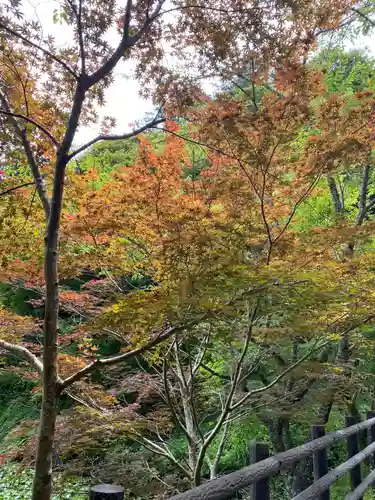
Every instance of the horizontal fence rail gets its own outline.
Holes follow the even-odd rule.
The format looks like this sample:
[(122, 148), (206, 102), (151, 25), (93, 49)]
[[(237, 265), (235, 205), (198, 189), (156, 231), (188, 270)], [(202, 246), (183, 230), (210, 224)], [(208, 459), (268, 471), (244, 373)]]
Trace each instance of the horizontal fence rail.
[(355, 490), (350, 494), (346, 496), (345, 500), (360, 500), (365, 492), (375, 483), (375, 470), (373, 470)]
[(358, 453), (350, 459), (340, 465), (317, 481), (301, 493), (291, 499), (294, 500), (315, 500), (317, 496), (322, 494), (325, 491), (337, 480), (362, 462), (373, 453), (375, 452), (375, 442), (374, 442), (362, 451)]
[[(295, 463), (312, 456), (318, 452), (324, 450), (333, 444), (356, 435), (370, 429), (369, 435), (374, 437), (375, 416), (367, 420), (325, 435), (294, 448), (277, 454), (240, 470), (212, 480), (190, 490), (171, 497), (169, 500), (223, 500), (231, 497), (241, 490), (262, 480), (273, 476), (281, 471), (289, 468)], [(375, 453), (375, 443), (372, 443), (362, 451), (354, 455), (346, 462), (316, 481), (313, 485), (297, 496), (292, 500), (318, 499), (323, 492), (341, 476), (358, 466), (361, 462)], [(362, 489), (369, 476), (347, 498), (347, 500), (359, 500), (363, 494)], [(364, 491), (374, 482), (372, 480)], [(316, 486), (315, 490), (309, 489)]]
[[(312, 465), (314, 482), (309, 481), (302, 492), (294, 495), (293, 500), (330, 500), (330, 487), (340, 478), (346, 474), (350, 473), (350, 487), (351, 491), (344, 500), (363, 500), (363, 496), (367, 490), (375, 484), (375, 411), (368, 411), (366, 421), (358, 423), (356, 417), (346, 417), (345, 422), (346, 427), (342, 429), (325, 435), (325, 429), (323, 425), (312, 425), (311, 440), (302, 445), (274, 455), (269, 457), (268, 444), (253, 442), (250, 449), (250, 460), (255, 463), (238, 471), (216, 478), (190, 490), (173, 496), (168, 500), (221, 500), (234, 498), (242, 490), (251, 486), (251, 500), (270, 500), (270, 478), (281, 472), (289, 469), (298, 462), (313, 457)], [(125, 492), (123, 487), (112, 485), (99, 485), (92, 488), (90, 492), (90, 500), (124, 500)], [(327, 447), (346, 439), (348, 459), (329, 472), (328, 467)], [(362, 482), (361, 478), (361, 465), (364, 461), (372, 470)], [(359, 437), (363, 441), (366, 436), (368, 444), (363, 450), (359, 449)], [(246, 498), (249, 498), (247, 490)]]

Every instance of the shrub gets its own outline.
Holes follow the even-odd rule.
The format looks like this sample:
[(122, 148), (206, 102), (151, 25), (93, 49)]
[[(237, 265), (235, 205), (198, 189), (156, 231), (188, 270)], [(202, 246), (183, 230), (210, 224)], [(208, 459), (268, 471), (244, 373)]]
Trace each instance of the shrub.
[[(29, 500), (30, 498), (33, 475), (33, 471), (28, 468), (21, 468), (15, 465), (5, 465), (0, 470), (0, 500)], [(88, 495), (87, 492), (88, 487), (82, 482), (75, 479), (57, 475), (54, 479), (54, 490), (56, 493), (52, 496), (53, 500), (86, 500)]]

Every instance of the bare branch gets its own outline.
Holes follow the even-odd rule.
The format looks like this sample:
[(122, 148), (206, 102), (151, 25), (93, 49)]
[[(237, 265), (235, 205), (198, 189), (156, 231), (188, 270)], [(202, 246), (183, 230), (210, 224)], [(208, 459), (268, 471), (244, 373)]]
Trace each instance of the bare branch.
[(2, 196), (14, 191), (21, 188), (33, 185), (35, 185), (35, 183), (33, 182), (28, 182), (8, 189), (2, 192), (0, 192), (0, 196)]
[(209, 342), (209, 338), (207, 335), (203, 340), (203, 345), (200, 350), (194, 362), (194, 364), (191, 368), (191, 377), (193, 378), (196, 373), (199, 369), (202, 364), (207, 348), (208, 340)]
[(233, 380), (234, 389), (236, 389), (238, 383), (240, 378), (244, 359), (245, 359), (251, 339), (253, 330), (254, 322), (258, 311), (259, 303), (259, 298), (257, 303), (249, 319), (249, 325), (247, 331), (244, 345), (238, 362), (236, 368)]
[(78, 11), (73, 1), (67, 0), (69, 5), (71, 8), (76, 18), (77, 22), (77, 30), (81, 61), (81, 74), (86, 76), (85, 61), (84, 41), (83, 37), (82, 16), (83, 0), (78, 0), (79, 4)]
[(173, 344), (174, 352), (177, 368), (177, 374), (178, 380), (181, 386), (181, 390), (184, 391), (188, 391), (189, 386), (185, 376), (181, 361), (179, 348), (176, 336)]
[(172, 130), (168, 130), (163, 128), (161, 129), (159, 129), (159, 130), (184, 140), (192, 144), (194, 144), (203, 147), (201, 148), (206, 148), (217, 153), (221, 155), (237, 161), (239, 161), (239, 159), (235, 156), (216, 147), (209, 144), (198, 141), (182, 135)]
[(324, 347), (330, 344), (333, 340), (329, 340), (317, 346), (316, 345), (296, 362), (291, 365), (287, 368), (281, 373), (271, 382), (267, 385), (255, 390), (251, 391), (242, 398), (235, 404), (230, 407), (231, 411), (235, 410), (240, 406), (244, 404), (249, 398), (255, 394), (259, 394), (260, 393), (265, 392), (270, 389), (275, 385), (289, 373), (307, 359), (313, 354)]
[(158, 5), (153, 13), (147, 17), (143, 25), (135, 35), (130, 35), (130, 31), (129, 29), (131, 17), (132, 0), (128, 0), (127, 2), (124, 20), (123, 35), (118, 47), (102, 66), (88, 78), (88, 89), (100, 81), (113, 70), (119, 61), (124, 55), (125, 51), (134, 46), (148, 30), (159, 14), (162, 6), (165, 0), (160, 0)]
[(239, 359), (237, 363), (232, 383), (225, 403), (221, 414), (214, 427), (201, 447), (198, 457), (194, 473), (194, 480), (195, 484), (199, 484), (200, 480), (201, 469), (207, 449), (222, 427), (223, 424), (227, 418), (228, 414), (231, 410), (232, 406), (232, 402), (238, 383), (241, 374), (242, 366), (244, 360), (251, 340), (254, 324), (258, 310), (260, 300), (259, 297), (251, 315), (249, 313), (249, 324), (243, 348)]
[(191, 478), (191, 472), (187, 469), (174, 457), (170, 451), (165, 448), (142, 436), (138, 436), (138, 442), (154, 453), (158, 454), (167, 458), (188, 478)]
[(375, 22), (367, 15), (360, 10), (359, 9), (353, 7), (351, 10), (367, 21), (373, 27), (375, 27)]
[(289, 226), (298, 208), (307, 197), (313, 190), (316, 186), (321, 178), (322, 172), (321, 172), (317, 174), (315, 178), (311, 183), (308, 188), (300, 197), (295, 204), (286, 221), (283, 228), (281, 230), (278, 235), (274, 238), (273, 243), (274, 244), (280, 239)]
[(261, 360), (262, 362), (263, 357), (261, 356), (259, 356), (254, 362), (248, 371), (239, 379), (238, 384), (240, 386), (253, 374), (259, 371)]
[(33, 47), (42, 52), (47, 56), (62, 66), (78, 81), (78, 76), (73, 69), (69, 67), (69, 65), (48, 50), (33, 42), (32, 41), (3, 23), (0, 23), (0, 27), (12, 35), (18, 38), (28, 45)]
[(237, 88), (245, 95), (251, 99), (252, 99), (252, 95), (247, 92), (244, 88), (235, 81), (233, 80), (229, 80), (232, 85), (233, 85)]
[(62, 381), (59, 388), (59, 392), (62, 391), (73, 383), (80, 380), (99, 367), (113, 365), (128, 360), (152, 348), (171, 337), (174, 334), (182, 331), (194, 325), (203, 318), (199, 318), (184, 325), (180, 325), (169, 328), (156, 336), (152, 340), (133, 350), (110, 358), (99, 359), (91, 363), (71, 376)]
[(159, 119), (155, 119), (143, 126), (131, 132), (117, 135), (107, 135), (101, 134), (82, 146), (78, 148), (69, 155), (69, 160), (70, 160), (80, 153), (82, 152), (94, 144), (100, 141), (113, 141), (118, 140), (129, 139), (136, 136), (145, 131), (151, 128), (155, 128), (159, 124), (164, 122), (166, 118), (161, 118)]
[(26, 361), (37, 371), (39, 375), (43, 375), (43, 365), (41, 361), (30, 351), (25, 347), (10, 343), (0, 339), (0, 348), (2, 348), (13, 354)]
[(227, 375), (223, 375), (217, 372), (210, 367), (202, 363), (201, 364), (201, 368), (208, 372), (212, 375), (224, 380), (230, 381), (232, 379)]
[(158, 15), (159, 16), (177, 11), (189, 9), (194, 9), (209, 10), (213, 12), (217, 12), (226, 14), (230, 15), (231, 14), (242, 14), (245, 12), (250, 11), (250, 9), (230, 9), (210, 6), (202, 4), (192, 4), (188, 5), (185, 5), (177, 7), (170, 8), (166, 10), (161, 11)]
[(36, 188), (35, 188), (29, 205), (27, 213), (22, 226), (18, 231), (16, 234), (16, 236), (17, 236), (22, 233), (30, 217), (32, 209), (33, 204), (36, 196), (37, 190)]
[(77, 19), (77, 28), (78, 32), (80, 49), (81, 61), (81, 71), (84, 76), (86, 73), (86, 64), (85, 55), (84, 42), (83, 33), (82, 22), (82, 18), (83, 0), (79, 0), (79, 9)]
[[(50, 210), (50, 203), (44, 181), (30, 144), (25, 130), (21, 129), (15, 117), (11, 115), (8, 115), (8, 119), (18, 137), (21, 141), (29, 164), (29, 166), (35, 182), (39, 197), (43, 206), (46, 218), (48, 221)], [(5, 95), (0, 90), (0, 101), (7, 112), (12, 113)]]
[(204, 436), (198, 420), (196, 405), (194, 399), (194, 393), (195, 389), (194, 384), (195, 380), (195, 376), (197, 372), (205, 354), (207, 347), (208, 337), (206, 336), (203, 340), (203, 345), (200, 350), (196, 358), (193, 367), (191, 355), (189, 358), (189, 363), (190, 375), (188, 380), (189, 390), (189, 398), (190, 404), (194, 425), (203, 442), (204, 442)]
[(252, 98), (255, 110), (256, 111), (258, 111), (258, 106), (256, 100), (256, 91), (254, 79), (255, 68), (254, 59), (251, 60), (252, 66), (252, 76), (251, 80), (252, 88)]
[(0, 109), (0, 113), (4, 115), (11, 116), (16, 117), (14, 118), (19, 118), (32, 124), (44, 133), (56, 147), (58, 146), (58, 142), (57, 141), (51, 133), (43, 126), (31, 118), (19, 113), (14, 113), (3, 110)]
[(281, 135), (277, 140), (272, 150), (264, 170), (262, 168), (262, 186), (260, 194), (258, 195), (260, 203), (261, 213), (263, 221), (267, 236), (268, 244), (268, 250), (266, 263), (269, 264), (270, 262), (271, 255), (273, 244), (272, 234), (269, 222), (268, 223), (267, 216), (265, 206), (265, 198), (266, 180), (268, 171), (272, 161), (274, 155), (278, 147), (281, 142), (283, 135)]
[(170, 410), (173, 418), (177, 424), (181, 429), (186, 436), (188, 440), (190, 440), (190, 436), (186, 428), (183, 424), (178, 416), (173, 403), (170, 392), (168, 383), (167, 370), (167, 364), (165, 359), (164, 358), (163, 365), (163, 380), (164, 390), (166, 397), (167, 403)]
[(347, 26), (351, 24), (356, 20), (356, 16), (352, 15), (350, 17), (344, 20), (338, 25), (340, 26), (333, 26), (329, 28), (325, 28), (318, 31), (315, 36), (318, 37), (325, 34), (329, 33), (335, 30), (340, 29)]
[(267, 90), (270, 92), (274, 93), (275, 95), (281, 99), (286, 99), (286, 97), (281, 93), (275, 89), (273, 88), (269, 85), (265, 83), (263, 83), (262, 86)]

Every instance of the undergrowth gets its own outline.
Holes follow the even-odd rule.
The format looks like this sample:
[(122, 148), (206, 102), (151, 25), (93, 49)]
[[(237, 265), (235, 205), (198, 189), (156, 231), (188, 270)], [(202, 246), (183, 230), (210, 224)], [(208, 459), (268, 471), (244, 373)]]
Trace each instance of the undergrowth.
[[(0, 500), (30, 500), (33, 475), (33, 471), (29, 469), (20, 470), (19, 465), (5, 465), (0, 470)], [(86, 485), (80, 481), (69, 478), (64, 478), (55, 474), (53, 490), (57, 493), (53, 493), (52, 500), (86, 500), (88, 496)]]

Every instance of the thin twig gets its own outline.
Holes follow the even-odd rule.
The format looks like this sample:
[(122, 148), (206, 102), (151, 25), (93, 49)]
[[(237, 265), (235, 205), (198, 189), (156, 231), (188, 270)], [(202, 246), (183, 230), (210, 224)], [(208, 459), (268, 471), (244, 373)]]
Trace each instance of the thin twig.
[(33, 185), (35, 185), (35, 183), (33, 182), (28, 182), (8, 189), (2, 192), (0, 192), (0, 196), (2, 196), (10, 193), (21, 188)]
[(31, 118), (22, 114), (10, 112), (3, 110), (0, 109), (0, 113), (4, 115), (11, 116), (22, 119), (23, 120), (27, 122), (32, 124), (44, 133), (57, 148), (59, 144), (58, 142), (50, 132), (43, 126)]
[(359, 10), (359, 9), (352, 7), (351, 10), (367, 21), (373, 27), (375, 27), (375, 22), (373, 20), (369, 18), (369, 16)]
[[(37, 162), (28, 137), (26, 131), (20, 127), (18, 122), (14, 117), (10, 115), (9, 120), (21, 142), (32, 174), (36, 185), (39, 197), (44, 209), (46, 220), (48, 220), (50, 212), (50, 202), (44, 180)], [(5, 94), (0, 90), (0, 100), (6, 111), (11, 113), (12, 111), (10, 107)]]
[(20, 33), (14, 30), (8, 26), (0, 22), (0, 27), (12, 35), (20, 39), (26, 44), (31, 46), (42, 52), (47, 56), (62, 66), (78, 81), (78, 76), (72, 68), (62, 60), (58, 57), (46, 49), (35, 43)]
[(36, 188), (35, 188), (31, 199), (27, 214), (22, 226), (15, 236), (17, 236), (23, 231), (30, 217), (33, 204), (36, 196), (37, 190)]
[(162, 118), (158, 119), (155, 119), (143, 126), (134, 131), (122, 134), (115, 135), (107, 135), (101, 134), (96, 137), (82, 146), (78, 148), (69, 155), (69, 161), (77, 155), (96, 143), (100, 141), (111, 141), (128, 139), (132, 138), (149, 129), (154, 128), (159, 124), (164, 122), (166, 118)]

